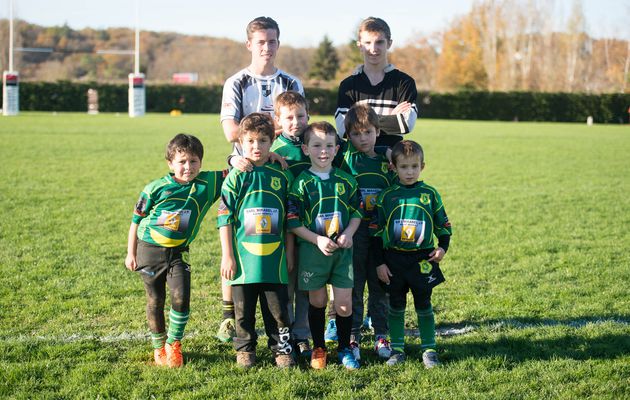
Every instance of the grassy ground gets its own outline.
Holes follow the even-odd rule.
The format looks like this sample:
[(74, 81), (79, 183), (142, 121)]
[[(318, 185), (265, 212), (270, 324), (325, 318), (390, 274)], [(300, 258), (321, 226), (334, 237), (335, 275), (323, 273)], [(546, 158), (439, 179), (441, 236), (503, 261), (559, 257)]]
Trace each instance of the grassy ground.
[[(451, 248), (442, 266), (448, 281), (435, 290), (433, 300), (439, 330), (464, 327), (463, 334), (438, 338), (444, 367), (428, 371), (422, 368), (418, 338), (408, 338), (409, 363), (389, 369), (371, 355), (369, 341), (362, 344), (364, 367), (351, 373), (334, 364), (319, 372), (307, 368), (278, 372), (261, 338), (259, 349), (260, 366), (248, 372), (237, 369), (232, 348), (213, 339), (220, 317), (219, 248), (214, 211), (209, 216), (192, 248), (193, 284), (191, 319), (184, 342), (185, 367), (178, 371), (152, 367), (144, 313), (144, 295), (140, 279), (123, 267), (131, 210), (143, 185), (167, 172), (162, 149), (171, 136), (182, 131), (198, 135), (206, 145), (205, 169), (222, 169), (228, 150), (216, 115), (172, 117), (157, 114), (138, 119), (109, 115), (24, 113), (17, 117), (0, 119), (0, 158), (5, 172), (0, 180), (0, 356), (0, 398), (463, 398), (630, 398), (630, 253), (630, 156), (630, 127), (420, 120), (411, 136), (423, 144), (426, 154), (425, 180), (440, 190), (455, 230)], [(410, 308), (407, 317), (408, 329), (416, 328)]]

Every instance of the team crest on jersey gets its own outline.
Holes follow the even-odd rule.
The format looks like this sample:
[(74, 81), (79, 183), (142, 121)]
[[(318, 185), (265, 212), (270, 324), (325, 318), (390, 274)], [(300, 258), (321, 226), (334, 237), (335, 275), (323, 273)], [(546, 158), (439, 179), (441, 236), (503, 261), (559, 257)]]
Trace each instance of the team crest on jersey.
[(271, 180), (271, 187), (275, 190), (280, 190), (281, 186), (280, 178), (278, 177), (272, 177)]
[(426, 205), (430, 204), (430, 198), (428, 194), (426, 193), (422, 193), (420, 197), (420, 203)]
[(420, 262), (420, 270), (422, 274), (426, 274), (430, 273), (433, 267), (432, 266), (430, 262), (426, 260), (424, 260)]
[(386, 174), (388, 171), (388, 164), (384, 162), (382, 163), (381, 164), (381, 170), (383, 174)]
[(345, 187), (343, 183), (336, 183), (336, 191), (338, 195), (343, 195), (345, 192)]
[(261, 86), (261, 90), (262, 94), (264, 97), (268, 97), (271, 93), (271, 85), (267, 82), (263, 82)]

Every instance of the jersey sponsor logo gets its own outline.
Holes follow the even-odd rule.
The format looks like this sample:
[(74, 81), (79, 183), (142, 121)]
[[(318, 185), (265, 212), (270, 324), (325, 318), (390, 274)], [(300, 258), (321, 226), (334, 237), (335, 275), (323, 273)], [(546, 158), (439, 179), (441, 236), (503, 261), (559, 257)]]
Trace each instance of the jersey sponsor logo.
[(383, 190), (379, 188), (360, 188), (362, 198), (364, 205), (364, 209), (368, 211), (372, 211), (376, 205), (378, 194)]
[(266, 97), (270, 96), (272, 92), (271, 88), (271, 84), (268, 82), (262, 82), (261, 87), (261, 92), (264, 97)]
[(302, 279), (304, 283), (308, 283), (310, 280), (310, 279), (314, 274), (313, 272), (303, 271), (302, 274)]
[(278, 225), (279, 217), (279, 210), (274, 208), (250, 208), (244, 210), (245, 223), (244, 224), (246, 236), (275, 235), (279, 234), (279, 229)]
[(424, 239), (425, 221), (422, 221), (410, 219), (400, 219), (394, 221), (394, 236), (395, 240), (405, 243), (412, 243), (421, 244)]
[(430, 204), (431, 200), (430, 199), (429, 194), (425, 193), (422, 193), (419, 200), (422, 204), (426, 205)]
[(271, 180), (271, 185), (272, 189), (276, 190), (280, 190), (281, 188), (281, 182), (279, 177), (272, 177)]
[(318, 214), (316, 218), (316, 230), (318, 234), (328, 237), (330, 237), (335, 234), (339, 234), (342, 230), (341, 221), (341, 212), (337, 211), (335, 212)]
[(427, 283), (429, 283), (429, 284), (435, 281), (436, 279), (437, 281), (437, 277), (436, 277), (432, 274), (430, 275), (429, 275), (427, 279)]
[(191, 210), (179, 210), (174, 212), (170, 211), (162, 210), (160, 215), (157, 221), (157, 225), (174, 232), (184, 232), (187, 230), (191, 214)]
[(226, 205), (223, 201), (221, 201), (218, 208), (217, 213), (218, 216), (222, 216), (229, 215), (229, 210)]
[(146, 217), (146, 213), (147, 199), (141, 196), (135, 206), (134, 210), (134, 214), (135, 214), (141, 217)]
[(342, 183), (336, 183), (336, 191), (338, 195), (343, 195), (345, 192), (345, 185)]

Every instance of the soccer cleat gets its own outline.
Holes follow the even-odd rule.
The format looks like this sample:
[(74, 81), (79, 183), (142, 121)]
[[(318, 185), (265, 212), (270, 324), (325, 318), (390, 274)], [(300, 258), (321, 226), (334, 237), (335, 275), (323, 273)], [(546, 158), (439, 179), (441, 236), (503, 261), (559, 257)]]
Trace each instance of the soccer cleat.
[(380, 358), (384, 358), (388, 359), (391, 355), (391, 349), (389, 341), (388, 341), (383, 337), (377, 337), (377, 339), (375, 342), (374, 349), (377, 354)]
[(350, 347), (349, 347), (353, 354), (354, 358), (358, 361), (360, 360), (360, 348), (358, 343), (354, 341), (351, 341), (350, 343)]
[(163, 347), (156, 349), (154, 349), (154, 357), (155, 365), (160, 366), (167, 366), (167, 359), (165, 347), (163, 345)]
[(290, 354), (279, 354), (275, 356), (275, 360), (277, 367), (282, 368), (288, 368), (295, 367), (296, 363), (292, 355)]
[(320, 347), (317, 347), (313, 349), (311, 356), (311, 367), (314, 369), (322, 369), (326, 367), (326, 359), (327, 355), (325, 349)]
[(428, 369), (440, 366), (441, 364), (440, 362), (436, 351), (432, 349), (429, 349), (424, 352), (422, 356), (423, 363), (426, 369), (427, 368)]
[(405, 355), (403, 352), (396, 350), (391, 351), (391, 355), (387, 361), (385, 365), (392, 366), (403, 363), (405, 360)]
[(326, 329), (324, 338), (327, 343), (331, 342), (335, 342), (338, 340), (336, 323), (334, 319), (330, 319), (328, 323)]
[(167, 364), (169, 368), (180, 368), (183, 364), (183, 356), (181, 350), (181, 341), (176, 341), (171, 344), (167, 343), (165, 345), (166, 358)]
[(306, 339), (298, 339), (296, 344), (297, 352), (300, 356), (306, 358), (310, 358), (312, 353), (312, 350), (308, 340)]
[(236, 359), (237, 365), (243, 368), (250, 368), (254, 366), (256, 362), (256, 356), (255, 352), (238, 351), (236, 355)]
[(349, 348), (344, 348), (346, 349), (339, 350), (338, 354), (339, 360), (346, 369), (351, 370), (356, 370), (361, 366), (354, 356), (353, 351)]
[(231, 342), (236, 335), (235, 326), (235, 320), (231, 318), (227, 318), (222, 321), (219, 328), (216, 336), (220, 341), (225, 342)]

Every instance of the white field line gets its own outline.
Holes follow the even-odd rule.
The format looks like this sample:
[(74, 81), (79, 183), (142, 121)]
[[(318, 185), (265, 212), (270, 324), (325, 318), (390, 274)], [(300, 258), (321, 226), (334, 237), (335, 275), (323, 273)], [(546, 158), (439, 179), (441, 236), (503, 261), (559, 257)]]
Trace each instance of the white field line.
[[(491, 324), (482, 325), (446, 326), (436, 327), (436, 335), (444, 337), (464, 335), (478, 330), (482, 328), (486, 328), (492, 331), (511, 330), (545, 327), (565, 327), (577, 329), (590, 325), (597, 325), (612, 324), (617, 325), (630, 326), (630, 321), (623, 319), (584, 319), (569, 321), (558, 321), (549, 319), (541, 322), (527, 323), (514, 320), (497, 321)], [(150, 340), (150, 335), (147, 333), (133, 332), (135, 333), (124, 333), (113, 335), (104, 335), (74, 334), (67, 336), (20, 335), (16, 336), (0, 336), (0, 340), (10, 344), (42, 342), (61, 343), (68, 343), (88, 341), (95, 341), (107, 343), (116, 342), (139, 341)], [(413, 337), (419, 336), (419, 329), (405, 329), (405, 335)], [(200, 333), (196, 331), (187, 331), (185, 337), (190, 338), (200, 336)], [(264, 330), (260, 329), (257, 332), (259, 336), (265, 336)]]

